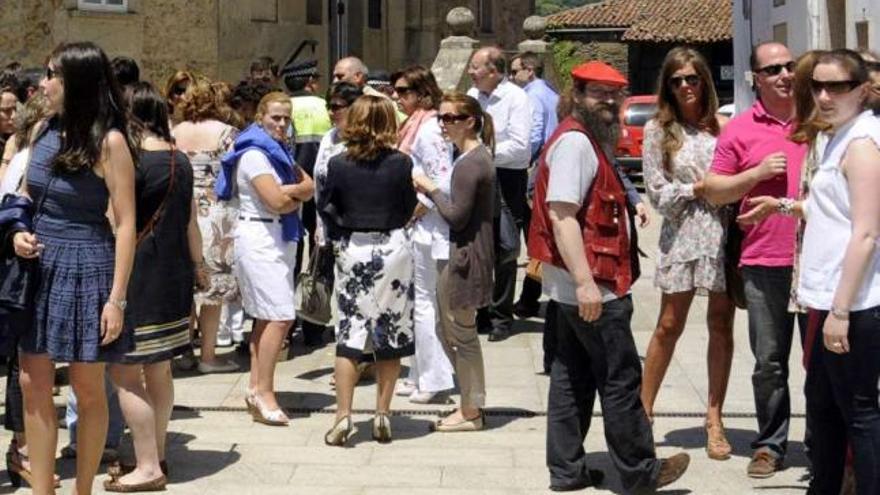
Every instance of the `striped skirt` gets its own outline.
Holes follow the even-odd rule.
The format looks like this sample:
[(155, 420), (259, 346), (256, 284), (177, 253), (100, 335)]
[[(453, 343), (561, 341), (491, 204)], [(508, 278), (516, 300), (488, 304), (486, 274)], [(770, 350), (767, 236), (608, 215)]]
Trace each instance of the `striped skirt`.
[(190, 346), (190, 336), (189, 327), (191, 318), (187, 315), (177, 320), (160, 324), (147, 325), (136, 328), (134, 333), (135, 341), (135, 349), (120, 360), (121, 364), (151, 364), (171, 359), (184, 353)]

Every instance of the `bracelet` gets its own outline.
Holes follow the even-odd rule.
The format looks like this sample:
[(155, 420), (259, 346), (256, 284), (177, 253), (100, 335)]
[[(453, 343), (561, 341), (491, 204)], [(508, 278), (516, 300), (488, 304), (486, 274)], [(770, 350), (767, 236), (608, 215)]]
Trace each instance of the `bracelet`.
[(108, 298), (106, 304), (110, 304), (115, 306), (119, 308), (121, 311), (125, 311), (125, 310), (127, 306), (127, 301), (125, 300), (119, 300), (111, 298)]
[(786, 216), (793, 216), (793, 210), (795, 203), (794, 199), (788, 198), (780, 198), (778, 208), (777, 208), (779, 213)]
[(847, 310), (843, 310), (836, 308), (832, 306), (829, 312), (831, 316), (838, 320), (845, 321), (849, 321), (850, 312)]

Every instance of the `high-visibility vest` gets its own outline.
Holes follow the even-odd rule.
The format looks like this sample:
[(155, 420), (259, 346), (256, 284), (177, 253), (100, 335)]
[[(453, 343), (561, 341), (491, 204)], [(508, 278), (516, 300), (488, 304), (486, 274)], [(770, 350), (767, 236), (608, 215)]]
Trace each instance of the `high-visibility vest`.
[(304, 95), (291, 97), (292, 111), (292, 124), (294, 129), (295, 141), (298, 144), (314, 142), (320, 142), (323, 136), (331, 130), (332, 126), (326, 104), (325, 99), (312, 95)]

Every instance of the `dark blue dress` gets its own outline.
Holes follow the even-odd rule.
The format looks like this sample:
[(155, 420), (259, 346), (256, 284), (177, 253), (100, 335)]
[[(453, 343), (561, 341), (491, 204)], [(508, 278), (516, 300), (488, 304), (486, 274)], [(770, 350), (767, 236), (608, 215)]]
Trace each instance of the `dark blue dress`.
[(55, 121), (33, 145), (31, 162), (27, 171), (28, 192), (38, 208), (34, 218), (34, 233), (44, 248), (40, 256), (40, 278), (35, 303), (34, 325), (23, 337), (20, 345), (22, 352), (38, 354), (48, 353), (52, 360), (58, 362), (115, 362), (133, 348), (133, 327), (127, 314), (123, 330), (118, 339), (106, 346), (101, 346), (100, 318), (111, 289), (114, 275), (115, 239), (106, 216), (110, 194), (103, 179), (91, 169), (72, 174), (55, 175), (52, 171), (52, 163), (60, 148), (60, 134)]

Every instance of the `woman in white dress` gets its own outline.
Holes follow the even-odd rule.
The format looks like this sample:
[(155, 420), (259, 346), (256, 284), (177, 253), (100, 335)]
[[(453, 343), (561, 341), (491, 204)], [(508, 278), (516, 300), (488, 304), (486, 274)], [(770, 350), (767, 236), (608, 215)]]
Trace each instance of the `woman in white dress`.
[(223, 158), (223, 180), (218, 180), (217, 193), (221, 199), (231, 198), (233, 173), (239, 201), (238, 219), (234, 237), (234, 271), (239, 284), (245, 311), (256, 319), (250, 340), (251, 368), (249, 386), (246, 396), (246, 403), (255, 421), (274, 426), (285, 426), (289, 421), (277, 401), (274, 391), (274, 374), (277, 357), (295, 317), (294, 288), (294, 269), (297, 244), (301, 239), (303, 227), (297, 211), (302, 202), (311, 198), (315, 187), (311, 179), (301, 168), (296, 166), (286, 141), (291, 118), (291, 105), (289, 97), (277, 91), (263, 97), (258, 106), (255, 124), (248, 127), (236, 138), (233, 151)]
[[(415, 295), (414, 329), (416, 346), (408, 377), (398, 384), (395, 394), (409, 397), (411, 403), (428, 403), (439, 392), (450, 389), (454, 386), (452, 366), (438, 337), (437, 324), (437, 292), (438, 274), (448, 261), (450, 250), (448, 225), (427, 196), (420, 194), (413, 220), (413, 244)], [(453, 165), (451, 144), (444, 139), (436, 117), (442, 94), (431, 71), (421, 66), (412, 66), (392, 75), (394, 90), (393, 98), (407, 117), (398, 132), (398, 150), (409, 155), (413, 162), (413, 174), (426, 176), (448, 195)]]

